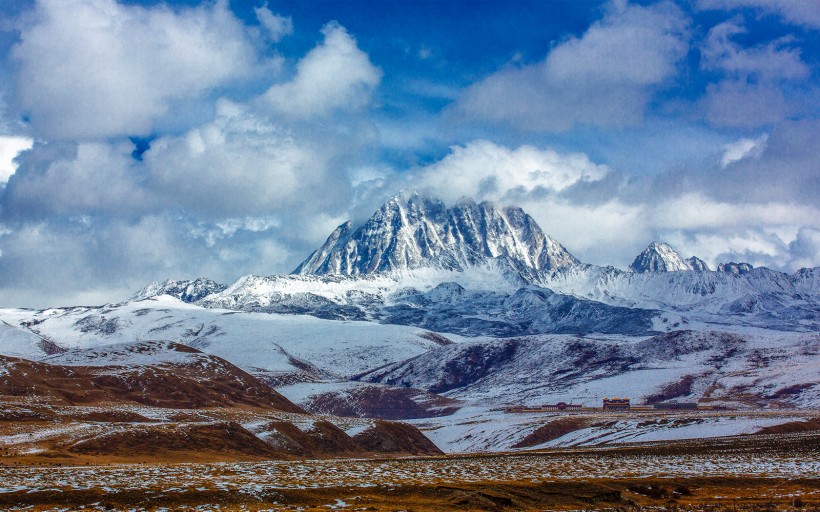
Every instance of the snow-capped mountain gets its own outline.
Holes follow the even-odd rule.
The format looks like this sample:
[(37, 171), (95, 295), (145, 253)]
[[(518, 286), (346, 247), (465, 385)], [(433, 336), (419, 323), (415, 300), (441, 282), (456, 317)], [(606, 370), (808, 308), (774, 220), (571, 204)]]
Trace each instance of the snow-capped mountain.
[(295, 270), (294, 274), (328, 274), (359, 275), (432, 266), (447, 269), (461, 270), (490, 258), (506, 257), (525, 268), (540, 270), (548, 270), (578, 263), (577, 259), (560, 244), (544, 233), (535, 221), (521, 209), (516, 207), (498, 208), (490, 202), (475, 203), (471, 200), (464, 200), (449, 208), (440, 200), (425, 198), (413, 193), (407, 200), (395, 196), (385, 204), (363, 225), (354, 229), (350, 221), (339, 226), (319, 249), (312, 254)]
[(132, 296), (129, 300), (140, 300), (163, 295), (169, 295), (189, 303), (195, 302), (209, 295), (220, 292), (226, 289), (227, 285), (220, 284), (206, 278), (199, 278), (194, 280), (178, 280), (170, 279), (163, 281), (158, 281), (150, 284)]
[(793, 276), (743, 263), (725, 263), (714, 272), (698, 257), (684, 258), (666, 243), (653, 242), (635, 260), (629, 270), (583, 264), (541, 231), (536, 222), (518, 207), (497, 208), (491, 204), (463, 200), (449, 209), (440, 201), (413, 195), (405, 199), (392, 198), (359, 228), (347, 222), (334, 231), (325, 244), (300, 265), (295, 274), (284, 276), (244, 276), (228, 287), (209, 280), (154, 282), (131, 298), (138, 300), (167, 294), (204, 307), (268, 313), (304, 314), (326, 319), (375, 321), (379, 323), (405, 325), (469, 336), (491, 335), (498, 336), (578, 332), (634, 334), (669, 331), (688, 321), (745, 325), (790, 330), (814, 329), (820, 325), (816, 269), (804, 269)]
[(701, 259), (695, 256), (693, 256), (685, 260), (686, 263), (692, 271), (709, 271), (710, 269), (706, 263)]
[(721, 270), (717, 271), (629, 272), (610, 267), (578, 265), (536, 275), (538, 284), (559, 293), (572, 295), (617, 306), (642, 308), (674, 312), (689, 320), (720, 324), (750, 325), (785, 330), (812, 330), (820, 327), (820, 284), (818, 280), (818, 269), (804, 269), (790, 275), (763, 267), (752, 269), (748, 264), (743, 264), (744, 271)]
[[(637, 256), (629, 268), (633, 272), (639, 273), (648, 272), (665, 272), (693, 270), (687, 261), (669, 245), (665, 243), (653, 242)], [(692, 258), (702, 263), (704, 262), (694, 257)]]
[[(629, 396), (638, 404), (678, 400), (746, 408), (817, 408), (820, 313), (820, 269), (804, 269), (792, 275), (744, 264), (726, 263), (713, 272), (698, 258), (684, 259), (667, 244), (653, 243), (628, 270), (583, 264), (546, 235), (523, 210), (464, 201), (450, 208), (438, 201), (414, 197), (391, 200), (360, 228), (346, 222), (293, 275), (245, 276), (227, 286), (205, 279), (153, 283), (122, 304), (41, 310), (0, 310), (0, 354), (73, 368), (124, 365), (128, 379), (138, 379), (142, 367), (165, 369), (170, 358), (223, 358), (309, 412), (396, 418), (416, 418), (449, 450), (511, 448), (540, 421), (510, 426), (503, 440), (473, 429), (490, 428), (494, 421), (473, 421), (471, 415), (495, 414), (505, 422), (503, 407), (573, 401), (595, 406), (606, 396)], [(478, 445), (464, 445), (474, 436)]]

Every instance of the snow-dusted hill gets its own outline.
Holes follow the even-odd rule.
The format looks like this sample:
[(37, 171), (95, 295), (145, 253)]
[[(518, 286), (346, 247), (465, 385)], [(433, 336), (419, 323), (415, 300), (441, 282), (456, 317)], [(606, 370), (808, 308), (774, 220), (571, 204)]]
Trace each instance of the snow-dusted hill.
[(643, 339), (578, 337), (574, 336), (538, 336), (486, 340), (443, 346), (403, 362), (386, 366), (360, 377), (364, 381), (422, 389), (454, 398), (482, 403), (539, 404), (562, 401), (596, 407), (605, 396), (628, 396), (636, 403), (651, 403), (672, 400), (754, 407), (820, 407), (820, 338), (817, 334), (791, 333), (774, 334), (763, 331), (746, 330), (737, 332), (697, 331), (677, 331)]
[[(331, 321), (308, 316), (249, 313), (203, 308), (167, 296), (115, 305), (34, 311), (24, 310), (0, 310), (0, 319), (12, 326), (0, 331), (0, 354), (43, 360), (50, 354), (37, 343), (43, 337), (53, 340), (59, 350), (97, 348), (128, 341), (173, 340), (226, 359), (248, 371), (313, 379), (351, 376), (388, 363), (399, 361), (422, 353), (436, 346), (436, 342), (423, 337), (424, 331), (414, 328), (365, 322)], [(16, 340), (7, 346), (5, 339)]]
[(321, 318), (341, 320), (368, 320), (384, 324), (405, 325), (430, 330), (472, 336), (505, 336), (554, 332), (642, 334), (673, 325), (679, 317), (639, 308), (625, 308), (558, 293), (530, 284), (508, 267), (505, 271), (493, 260), (494, 268), (472, 267), (465, 272), (449, 271), (422, 273), (383, 274), (367, 278), (280, 276), (266, 278), (247, 276), (224, 291), (207, 297), (197, 304), (204, 306), (237, 310), (286, 314), (307, 314)]

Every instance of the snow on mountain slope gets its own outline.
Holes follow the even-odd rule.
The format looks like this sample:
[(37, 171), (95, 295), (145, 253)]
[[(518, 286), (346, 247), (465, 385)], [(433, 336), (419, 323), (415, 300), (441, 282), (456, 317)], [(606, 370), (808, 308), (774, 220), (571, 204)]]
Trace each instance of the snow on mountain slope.
[(362, 226), (355, 229), (349, 221), (333, 232), (326, 242), (297, 268), (298, 275), (265, 277), (245, 276), (226, 288), (209, 280), (157, 282), (135, 295), (136, 299), (167, 294), (205, 307), (257, 312), (307, 315), (334, 320), (368, 320), (386, 324), (406, 325), (469, 336), (506, 336), (551, 333), (588, 333), (647, 334), (701, 323), (756, 326), (787, 330), (820, 329), (820, 287), (816, 269), (805, 269), (791, 276), (764, 268), (753, 269), (749, 264), (722, 263), (717, 272), (711, 272), (703, 261), (693, 256), (685, 261), (669, 244), (654, 242), (635, 259), (629, 271), (581, 264), (558, 243), (549, 238), (523, 210), (513, 207), (499, 209), (491, 204), (464, 200), (448, 209), (441, 201), (414, 195), (406, 199), (392, 198)]
[[(330, 321), (307, 316), (249, 313), (204, 308), (187, 304), (166, 295), (154, 299), (93, 308), (52, 309), (38, 312), (21, 310), (0, 310), (0, 318), (12, 325), (28, 324), (32, 333), (57, 340), (63, 348), (98, 348), (124, 341), (173, 340), (226, 359), (248, 371), (290, 374), (313, 373), (313, 378), (326, 376), (345, 377), (417, 355), (437, 345), (434, 341), (421, 337), (419, 329), (366, 322)], [(33, 349), (26, 355), (42, 358), (43, 352)], [(0, 354), (13, 347), (0, 344)]]
[(321, 247), (305, 260), (293, 273), (300, 274), (332, 274), (357, 275), (430, 266), (448, 269), (463, 269), (481, 262), (488, 258), (507, 257), (533, 269), (551, 269), (579, 262), (563, 246), (545, 234), (533, 219), (518, 207), (510, 207), (499, 209), (489, 202), (476, 203), (466, 199), (448, 209), (440, 200), (423, 198), (415, 194), (405, 200), (395, 197), (382, 206), (363, 226), (354, 229), (350, 222), (340, 225)]
[(683, 271), (692, 270), (686, 260), (669, 245), (665, 243), (653, 242), (637, 256), (629, 268), (633, 272), (643, 273), (644, 272), (660, 272)]
[(534, 277), (538, 284), (555, 291), (618, 306), (643, 308), (677, 312), (692, 321), (701, 321), (710, 323), (747, 325), (786, 330), (815, 330), (820, 328), (820, 293), (816, 269), (805, 269), (791, 276), (762, 267), (739, 273), (722, 271), (680, 272), (626, 272), (614, 268), (589, 265), (578, 265), (549, 272), (543, 272)]
[(195, 302), (209, 295), (220, 292), (227, 288), (227, 285), (220, 284), (205, 278), (199, 278), (195, 280), (182, 280), (184, 281), (170, 279), (163, 281), (158, 281), (150, 284), (132, 296), (129, 300), (134, 301), (141, 300), (162, 295), (169, 295), (188, 303)]
[(629, 396), (636, 403), (676, 399), (749, 406), (820, 407), (820, 380), (816, 371), (820, 364), (820, 338), (815, 334), (745, 330), (734, 333), (718, 332), (677, 331), (644, 339), (611, 337), (541, 336), (484, 340), (440, 347), (411, 359), (373, 371), (361, 377), (364, 381), (417, 388), (476, 403), (541, 404), (562, 401), (597, 406), (602, 398), (610, 396)]
[(306, 314), (331, 319), (373, 320), (385, 324), (408, 325), (439, 332), (454, 333), (466, 336), (503, 336), (555, 332), (593, 332), (640, 334), (651, 332), (661, 323), (659, 312), (636, 308), (628, 309), (554, 293), (547, 289), (528, 285), (524, 278), (505, 259), (494, 259), (461, 271), (429, 269), (379, 274), (352, 278), (337, 276), (274, 276), (266, 278), (246, 276), (224, 291), (207, 297), (197, 304), (201, 306), (261, 312)]
[[(55, 351), (54, 344), (42, 336), (35, 333), (24, 327), (4, 321), (0, 321), (0, 354), (17, 357), (28, 357), (32, 356), (39, 357)], [(15, 310), (25, 315), (25, 310)]]
[(686, 259), (685, 261), (689, 268), (694, 271), (709, 271), (710, 269), (708, 265), (701, 259), (695, 256)]

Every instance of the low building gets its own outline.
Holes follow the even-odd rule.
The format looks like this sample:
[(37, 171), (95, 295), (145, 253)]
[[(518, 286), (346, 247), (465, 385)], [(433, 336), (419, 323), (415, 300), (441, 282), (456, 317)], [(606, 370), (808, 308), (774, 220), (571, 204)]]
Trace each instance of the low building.
[(603, 398), (603, 410), (608, 411), (625, 411), (630, 409), (630, 398)]
[(684, 402), (671, 401), (663, 403), (657, 403), (653, 404), (654, 409), (661, 410), (695, 410), (698, 408), (697, 403), (691, 402)]
[(555, 404), (546, 404), (541, 406), (541, 409), (547, 411), (556, 411), (560, 412), (567, 411), (580, 411), (582, 407), (580, 404), (570, 404), (563, 402), (559, 402)]

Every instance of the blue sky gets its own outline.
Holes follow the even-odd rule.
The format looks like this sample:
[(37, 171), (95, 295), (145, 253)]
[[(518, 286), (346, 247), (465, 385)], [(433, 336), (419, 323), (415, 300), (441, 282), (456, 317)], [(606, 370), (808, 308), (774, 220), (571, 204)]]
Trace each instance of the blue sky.
[(711, 264), (737, 259), (790, 272), (820, 263), (820, 119), (820, 7), (814, 0), (568, 1), (226, 1), (6, 0), (0, 8), (0, 220), (0, 306), (40, 306), (120, 300), (153, 279), (207, 277), (228, 283), (243, 274), (289, 273), (344, 219), (362, 220), (391, 195), (414, 189), (452, 202), (463, 196), (522, 206), (552, 235), (583, 261), (624, 267), (652, 240), (668, 241), (686, 257), (696, 254)]

